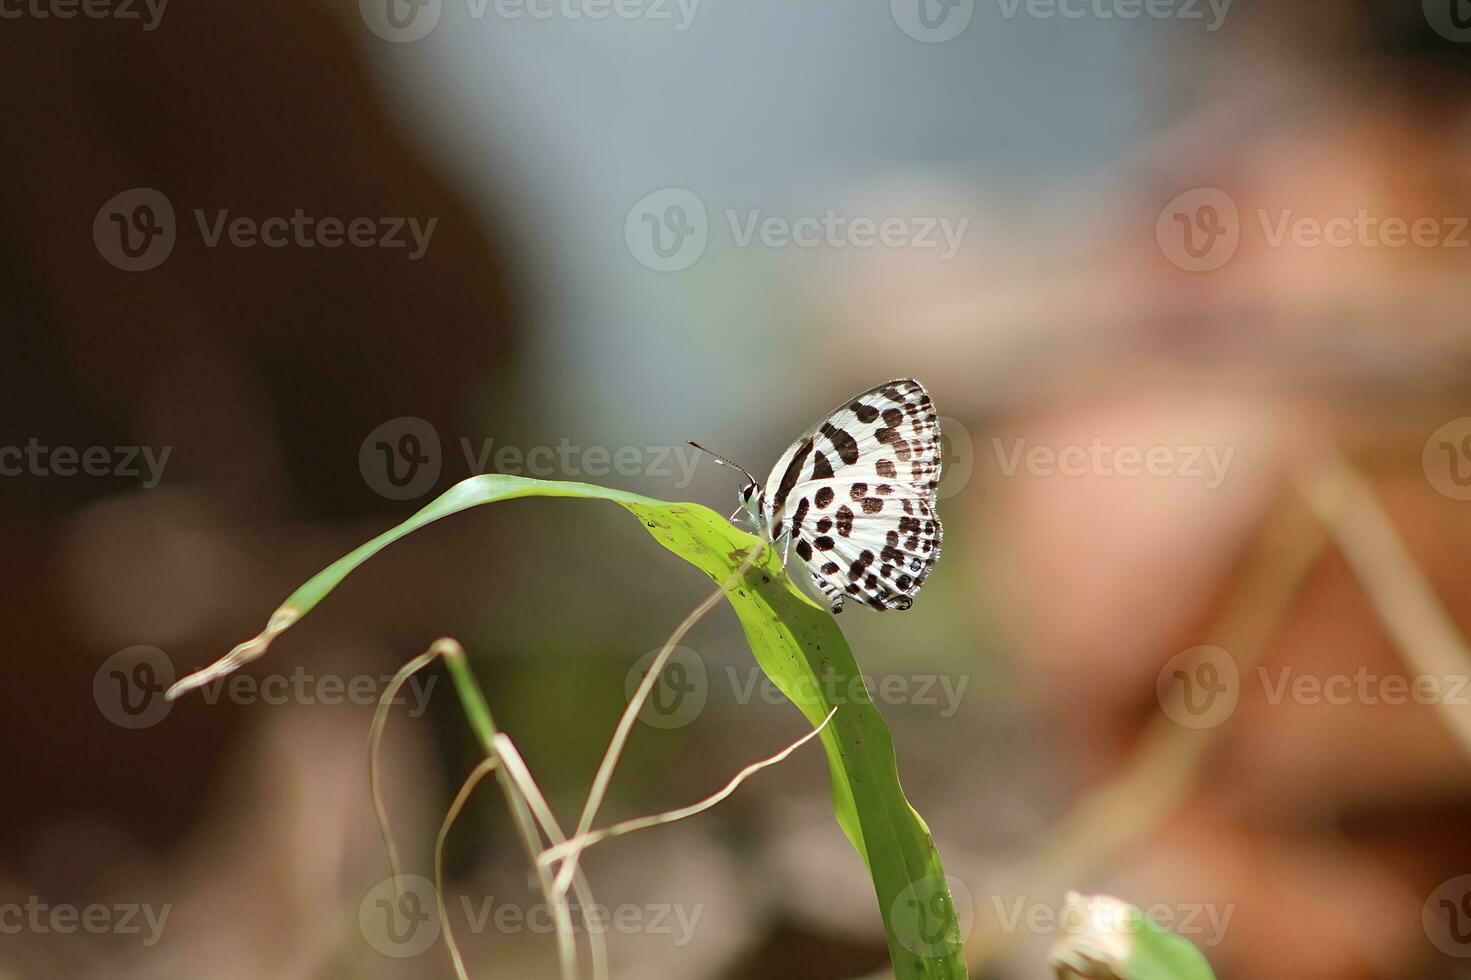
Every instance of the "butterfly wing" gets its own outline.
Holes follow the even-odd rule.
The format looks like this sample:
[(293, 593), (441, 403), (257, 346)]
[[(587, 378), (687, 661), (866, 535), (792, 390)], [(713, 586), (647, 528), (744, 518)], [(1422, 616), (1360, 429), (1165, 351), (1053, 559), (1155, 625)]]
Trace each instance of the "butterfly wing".
[(907, 609), (939, 558), (943, 529), (934, 508), (941, 469), (941, 446), (938, 420), (931, 397), (917, 380), (905, 378), (887, 382), (854, 397), (824, 417), (795, 442), (777, 462), (765, 487), (765, 523), (773, 541), (790, 532), (792, 548), (809, 567), (819, 591), (832, 602), (836, 612), (849, 596), (876, 609)]

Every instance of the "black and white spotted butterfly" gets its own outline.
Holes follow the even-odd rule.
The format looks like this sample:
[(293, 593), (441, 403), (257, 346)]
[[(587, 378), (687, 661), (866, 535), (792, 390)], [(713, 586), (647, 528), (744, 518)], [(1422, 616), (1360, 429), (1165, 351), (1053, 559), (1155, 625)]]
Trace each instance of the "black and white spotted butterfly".
[(743, 512), (754, 528), (782, 551), (784, 563), (793, 549), (808, 566), (816, 586), (837, 614), (848, 597), (881, 611), (908, 609), (941, 555), (942, 527), (935, 508), (941, 469), (941, 438), (935, 406), (922, 384), (906, 377), (881, 384), (843, 403), (812, 426), (778, 459), (763, 489), (745, 469), (713, 452), (717, 460), (741, 470), (749, 481), (739, 492), (740, 505), (732, 519)]

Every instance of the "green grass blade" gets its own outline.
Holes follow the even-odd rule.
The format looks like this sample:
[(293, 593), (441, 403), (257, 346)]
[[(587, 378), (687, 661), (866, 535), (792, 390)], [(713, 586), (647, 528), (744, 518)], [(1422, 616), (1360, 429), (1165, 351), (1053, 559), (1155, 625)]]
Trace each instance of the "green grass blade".
[[(727, 593), (759, 666), (815, 728), (835, 706), (838, 712), (820, 735), (828, 758), (836, 819), (870, 870), (895, 972), (899, 980), (966, 978), (962, 938), (939, 858), (926, 824), (909, 804), (900, 787), (891, 737), (880, 714), (868, 698), (853, 654), (832, 616), (802, 593), (787, 577), (773, 549), (766, 549)], [(207, 682), (262, 654), (269, 641), (308, 612), (358, 566), (391, 543), (436, 520), (481, 504), (532, 496), (609, 500), (632, 512), (659, 543), (707, 574), (717, 585), (731, 579), (758, 541), (701, 504), (667, 502), (588, 484), (544, 481), (489, 473), (459, 483), (411, 517), (328, 566), (295, 591), (275, 613), (265, 633), (238, 648), (218, 667), (195, 675)], [(174, 697), (198, 683), (186, 677), (169, 692)]]

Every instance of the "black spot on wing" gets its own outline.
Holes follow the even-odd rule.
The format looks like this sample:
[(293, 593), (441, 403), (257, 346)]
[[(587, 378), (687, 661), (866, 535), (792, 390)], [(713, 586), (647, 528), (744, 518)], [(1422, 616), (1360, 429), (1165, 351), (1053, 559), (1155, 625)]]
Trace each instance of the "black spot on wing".
[(837, 530), (840, 536), (847, 537), (852, 534), (854, 513), (848, 506), (842, 505), (835, 513)]
[(852, 435), (828, 422), (824, 422), (819, 431), (829, 440), (843, 462), (848, 465), (855, 464), (859, 457), (858, 444)]
[(853, 401), (848, 407), (860, 421), (866, 424), (871, 423), (879, 417), (879, 411), (871, 406), (859, 401)]
[(824, 486), (819, 488), (814, 496), (814, 502), (819, 509), (825, 508), (831, 503), (834, 498), (835, 494), (832, 487)]
[(896, 429), (891, 427), (881, 427), (875, 431), (875, 438), (882, 443), (889, 445), (894, 451), (900, 461), (909, 462), (912, 455), (910, 445)]
[(830, 479), (835, 475), (827, 456), (821, 452), (816, 452), (813, 456), (812, 481)]
[(809, 499), (803, 496), (799, 501), (792, 519), (790, 527), (792, 535), (799, 535), (801, 532), (803, 521), (809, 509)]

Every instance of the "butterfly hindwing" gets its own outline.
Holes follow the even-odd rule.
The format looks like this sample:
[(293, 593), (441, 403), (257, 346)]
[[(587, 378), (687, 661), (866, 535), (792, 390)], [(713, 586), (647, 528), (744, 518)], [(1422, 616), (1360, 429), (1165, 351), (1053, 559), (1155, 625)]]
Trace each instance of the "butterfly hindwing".
[(765, 487), (763, 521), (773, 542), (789, 534), (791, 547), (810, 568), (819, 591), (839, 609), (847, 597), (879, 609), (907, 609), (940, 555), (942, 528), (934, 509), (941, 466), (940, 430), (934, 404), (921, 384), (913, 379), (898, 379), (872, 388), (832, 411), (798, 439), (777, 462)]
[[(902, 500), (910, 509), (896, 520), (853, 511), (851, 504), (838, 508), (827, 533), (819, 533), (812, 539), (813, 557), (808, 563), (818, 590), (836, 606), (849, 597), (877, 609), (907, 609), (937, 561), (941, 550), (942, 525), (929, 503), (923, 500)], [(826, 524), (826, 518), (818, 518), (813, 530), (821, 532)]]

